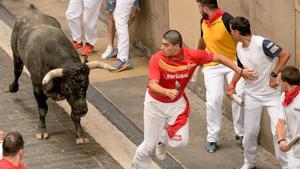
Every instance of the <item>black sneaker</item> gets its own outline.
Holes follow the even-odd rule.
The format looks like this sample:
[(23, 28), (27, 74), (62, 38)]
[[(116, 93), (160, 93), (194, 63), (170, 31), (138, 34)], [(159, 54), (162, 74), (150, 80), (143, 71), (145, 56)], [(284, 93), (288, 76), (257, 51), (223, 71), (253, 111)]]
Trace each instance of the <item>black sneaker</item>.
[(240, 136), (236, 135), (236, 140), (239, 140), (239, 142), (242, 148), (243, 148), (243, 136)]

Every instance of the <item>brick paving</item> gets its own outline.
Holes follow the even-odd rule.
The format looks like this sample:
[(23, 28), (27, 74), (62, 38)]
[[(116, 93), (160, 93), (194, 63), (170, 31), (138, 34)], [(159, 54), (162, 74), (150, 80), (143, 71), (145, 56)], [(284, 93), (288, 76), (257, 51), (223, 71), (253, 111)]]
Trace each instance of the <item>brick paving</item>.
[(122, 167), (98, 144), (89, 135), (88, 138), (91, 141), (86, 145), (76, 145), (75, 140), (74, 125), (71, 119), (55, 102), (49, 101), (48, 102), (49, 111), (46, 120), (47, 128), (50, 136), (48, 140), (39, 140), (35, 138), (35, 133), (37, 128), (38, 116), (36, 103), (33, 95), (30, 77), (23, 72), (20, 78), (19, 85), (20, 87), (18, 93), (12, 93), (8, 92), (8, 86), (11, 82), (13, 78), (13, 65), (12, 60), (0, 47), (0, 128), (4, 130), (6, 133), (10, 131), (20, 131), (24, 137), (25, 143), (25, 156), (23, 161), (29, 169), (121, 169)]

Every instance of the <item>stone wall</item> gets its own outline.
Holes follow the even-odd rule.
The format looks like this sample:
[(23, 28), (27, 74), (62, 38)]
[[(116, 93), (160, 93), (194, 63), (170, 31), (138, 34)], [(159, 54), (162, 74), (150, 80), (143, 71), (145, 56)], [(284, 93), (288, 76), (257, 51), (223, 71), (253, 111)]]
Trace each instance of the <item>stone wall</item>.
[(130, 28), (130, 34), (131, 42), (135, 45), (136, 45), (143, 50), (149, 50), (146, 54), (150, 57), (149, 55), (154, 52), (160, 49), (161, 43), (161, 38), (164, 32), (165, 32), (169, 29), (168, 0), (141, 0), (141, 9), (137, 17), (132, 26), (132, 28)]

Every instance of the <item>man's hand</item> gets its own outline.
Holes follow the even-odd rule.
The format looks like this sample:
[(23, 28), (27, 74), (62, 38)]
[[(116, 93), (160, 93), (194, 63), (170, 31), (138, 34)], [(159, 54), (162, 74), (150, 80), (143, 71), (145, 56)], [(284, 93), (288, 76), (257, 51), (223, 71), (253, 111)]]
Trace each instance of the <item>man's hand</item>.
[(270, 77), (269, 86), (273, 88), (275, 88), (280, 84), (277, 83), (277, 79), (274, 77)]
[(257, 72), (256, 72), (253, 70), (246, 68), (244, 69), (243, 69), (240, 75), (246, 80), (254, 80), (258, 79), (258, 75)]
[(238, 83), (233, 81), (229, 84), (228, 89), (226, 93), (227, 97), (231, 99), (232, 101), (233, 97), (234, 92), (235, 94), (236, 83)]
[(286, 152), (290, 150), (288, 149), (290, 149), (286, 140), (284, 140), (279, 143), (279, 147), (281, 151)]
[(168, 96), (170, 98), (172, 99), (170, 100), (174, 100), (177, 96), (179, 93), (180, 92), (176, 89), (167, 89), (166, 92), (166, 96)]

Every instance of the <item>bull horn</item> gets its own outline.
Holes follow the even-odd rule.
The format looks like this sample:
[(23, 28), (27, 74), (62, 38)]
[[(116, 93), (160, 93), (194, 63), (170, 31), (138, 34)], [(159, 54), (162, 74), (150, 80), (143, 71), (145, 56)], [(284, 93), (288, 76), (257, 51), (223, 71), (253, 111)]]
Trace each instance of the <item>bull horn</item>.
[(102, 68), (108, 70), (116, 70), (116, 68), (115, 68), (109, 64), (108, 64), (104, 62), (96, 61), (92, 61), (85, 64), (89, 67), (90, 71), (91, 70), (95, 68)]
[(56, 68), (58, 69), (54, 69), (48, 72), (44, 77), (42, 81), (42, 84), (45, 85), (51, 80), (54, 78), (59, 77), (63, 77), (63, 68)]

